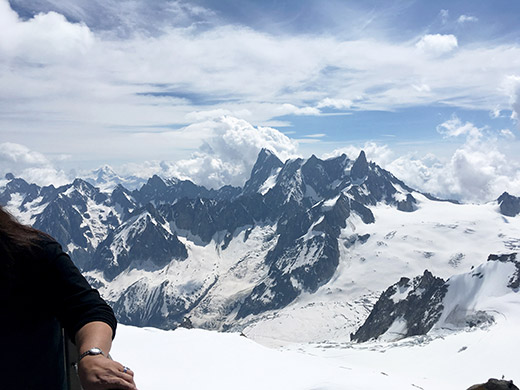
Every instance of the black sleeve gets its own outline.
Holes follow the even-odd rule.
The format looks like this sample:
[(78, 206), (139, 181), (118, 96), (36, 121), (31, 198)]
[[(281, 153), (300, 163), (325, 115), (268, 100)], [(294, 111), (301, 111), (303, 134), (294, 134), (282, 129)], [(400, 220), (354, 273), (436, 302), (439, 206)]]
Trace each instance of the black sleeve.
[(74, 264), (68, 255), (63, 251), (61, 246), (56, 242), (46, 242), (43, 247), (48, 266), (49, 283), (49, 287), (53, 292), (54, 300), (53, 304), (56, 316), (73, 341), (77, 331), (83, 326), (89, 322), (98, 321), (105, 322), (112, 328), (114, 337), (117, 323), (112, 309), (100, 296), (97, 290), (93, 289)]

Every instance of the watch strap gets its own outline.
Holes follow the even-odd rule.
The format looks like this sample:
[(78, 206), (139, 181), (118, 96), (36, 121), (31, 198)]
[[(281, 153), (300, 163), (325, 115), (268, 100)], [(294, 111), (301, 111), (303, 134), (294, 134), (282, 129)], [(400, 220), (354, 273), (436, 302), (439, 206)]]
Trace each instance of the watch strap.
[(95, 347), (96, 348), (92, 348), (84, 352), (79, 356), (78, 361), (78, 362), (85, 357), (88, 356), (102, 355), (105, 356), (104, 352), (99, 348)]

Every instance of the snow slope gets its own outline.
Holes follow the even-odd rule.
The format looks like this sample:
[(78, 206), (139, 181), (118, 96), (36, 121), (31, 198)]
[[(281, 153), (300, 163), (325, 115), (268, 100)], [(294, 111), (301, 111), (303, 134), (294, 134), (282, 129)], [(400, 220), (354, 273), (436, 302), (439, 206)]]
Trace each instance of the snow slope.
[[(483, 263), (491, 253), (508, 253), (520, 251), (520, 220), (516, 217), (506, 217), (498, 213), (498, 206), (496, 202), (480, 205), (432, 201), (420, 194), (412, 193), (417, 200), (417, 210), (412, 213), (401, 212), (392, 207), (381, 204), (372, 208), (376, 220), (375, 224), (364, 224), (355, 216), (349, 218), (347, 228), (343, 229), (340, 239), (340, 263), (333, 278), (313, 294), (303, 294), (287, 307), (275, 312), (266, 313), (243, 323), (243, 332), (252, 338), (268, 346), (280, 346), (292, 343), (326, 341), (349, 341), (351, 335), (364, 321), (381, 292), (402, 277), (412, 278), (422, 274), (426, 268), (435, 275), (447, 279), (456, 274), (467, 272)], [(364, 243), (355, 237), (371, 235)]]
[(194, 390), (210, 389), (215, 390), (305, 390), (375, 389), (383, 387), (388, 388), (415, 389), (407, 378), (391, 377), (383, 374), (376, 368), (353, 367), (348, 360), (340, 360), (313, 356), (308, 353), (274, 350), (264, 347), (236, 334), (211, 332), (212, 331), (178, 329), (174, 331), (166, 331), (150, 328), (140, 328), (121, 326), (114, 344), (112, 356), (134, 370), (136, 383), (139, 389), (169, 390), (173, 389)]
[(194, 390), (208, 389), (219, 390), (357, 390), (393, 389), (454, 390), (466, 389), (472, 384), (485, 382), (490, 377), (505, 377), (518, 383), (520, 379), (518, 364), (513, 354), (520, 346), (517, 328), (520, 322), (516, 319), (501, 320), (494, 327), (458, 333), (440, 333), (435, 336), (415, 337), (395, 343), (376, 342), (360, 344), (340, 343), (296, 344), (284, 349), (269, 349), (236, 334), (199, 330), (178, 329), (174, 331), (120, 326), (115, 340), (112, 354), (115, 359), (132, 368), (136, 373), (135, 379), (139, 389), (169, 390), (173, 389)]

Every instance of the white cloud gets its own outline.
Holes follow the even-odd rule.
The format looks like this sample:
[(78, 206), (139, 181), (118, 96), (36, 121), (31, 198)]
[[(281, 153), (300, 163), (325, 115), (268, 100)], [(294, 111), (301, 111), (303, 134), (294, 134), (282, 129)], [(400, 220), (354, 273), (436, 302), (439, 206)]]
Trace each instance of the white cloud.
[(416, 47), (421, 51), (428, 55), (437, 56), (445, 54), (451, 52), (458, 47), (458, 42), (456, 37), (451, 34), (447, 35), (437, 34), (427, 34), (421, 38), (419, 42), (417, 42)]
[(318, 108), (306, 106), (307, 107), (298, 107), (292, 104), (286, 103), (277, 108), (280, 116), (284, 115), (288, 115), (292, 114), (297, 115), (318, 115), (320, 114), (320, 110)]
[(50, 185), (48, 184), (61, 185), (70, 182), (69, 177), (62, 171), (54, 168), (50, 160), (46, 158), (43, 154), (32, 150), (23, 145), (12, 143), (0, 143), (0, 172), (2, 176), (8, 173), (12, 173), (16, 176), (21, 177), (30, 183), (35, 183), (41, 185)]
[(69, 23), (63, 15), (53, 12), (38, 14), (28, 21), (22, 22), (15, 12), (11, 10), (7, 1), (0, 0), (0, 20), (3, 32), (0, 36), (0, 53), (11, 58), (23, 58), (27, 60), (36, 62), (36, 64), (61, 62), (69, 60), (75, 61), (77, 55), (84, 56), (94, 44), (94, 36), (87, 26), (83, 24)]
[(460, 15), (457, 21), (462, 24), (468, 22), (477, 22), (478, 20), (478, 18), (474, 16), (462, 15)]
[(458, 137), (462, 135), (467, 136), (469, 140), (473, 141), (477, 141), (483, 136), (482, 129), (477, 128), (475, 125), (469, 122), (463, 123), (458, 117), (454, 116), (451, 119), (437, 126), (437, 131), (446, 137)]
[(0, 144), (0, 161), (5, 164), (6, 163), (11, 163), (16, 164), (20, 166), (29, 165), (48, 164), (48, 161), (43, 154), (31, 150), (23, 145), (8, 142)]
[[(312, 35), (272, 35), (241, 26), (208, 24), (201, 28), (181, 23), (179, 28), (161, 26), (153, 35), (137, 28), (123, 38), (90, 28), (83, 24), (71, 23), (58, 13), (43, 13), (24, 21), (12, 10), (7, 0), (0, 0), (0, 24), (4, 33), (0, 35), (0, 87), (2, 139), (24, 143), (31, 136), (31, 145), (53, 144), (56, 153), (68, 153), (80, 162), (96, 157), (95, 165), (107, 162), (116, 153), (118, 162), (150, 160), (152, 152), (164, 160), (186, 153), (204, 140), (205, 132), (193, 132), (190, 139), (182, 142), (157, 142), (165, 138), (156, 133), (225, 115), (243, 118), (250, 123), (289, 125), (276, 120), (283, 115), (325, 115), (319, 110), (328, 107), (339, 110), (391, 110), (439, 103), (463, 108), (492, 110), (496, 107), (513, 107), (516, 114), (520, 109), (515, 93), (498, 88), (507, 77), (520, 69), (520, 49), (519, 45), (478, 42), (462, 50), (455, 50), (458, 41), (454, 35), (426, 35), (414, 42), (366, 38), (344, 39), (338, 36)], [(72, 6), (76, 17), (81, 18), (80, 7), (61, 0), (59, 4)], [(190, 9), (178, 12), (193, 15), (203, 10)], [(111, 9), (118, 10), (119, 2), (109, 1)], [(128, 17), (128, 27), (139, 21)], [(112, 145), (122, 145), (116, 150), (107, 146), (109, 140)], [(121, 9), (123, 19), (129, 9)], [(98, 145), (102, 136), (105, 145)], [(417, 55), (422, 50), (429, 55)]]
[(333, 108), (339, 110), (350, 109), (353, 103), (352, 100), (346, 99), (338, 99), (326, 98), (322, 100), (317, 104), (317, 108)]
[(431, 155), (424, 158), (420, 158), (410, 155), (400, 157), (384, 167), (390, 171), (396, 176), (412, 187), (445, 199), (455, 199), (467, 202), (486, 202), (496, 199), (503, 191), (508, 191), (513, 194), (520, 194), (520, 166), (506, 159), (505, 155), (499, 151), (497, 144), (490, 140), (480, 143), (470, 142), (457, 149), (448, 161), (442, 161)]
[(168, 164), (163, 170), (162, 174), (166, 176), (172, 176), (184, 179), (190, 179), (196, 183), (212, 188), (219, 188), (224, 185), (229, 184), (241, 187), (249, 177), (252, 168), (261, 149), (266, 148), (275, 153), (282, 161), (295, 156), (297, 149), (297, 144), (279, 131), (268, 127), (255, 127), (243, 120), (227, 116), (218, 119), (199, 123), (188, 126), (182, 132), (187, 133), (203, 131), (208, 135), (197, 152), (193, 154), (191, 158)]

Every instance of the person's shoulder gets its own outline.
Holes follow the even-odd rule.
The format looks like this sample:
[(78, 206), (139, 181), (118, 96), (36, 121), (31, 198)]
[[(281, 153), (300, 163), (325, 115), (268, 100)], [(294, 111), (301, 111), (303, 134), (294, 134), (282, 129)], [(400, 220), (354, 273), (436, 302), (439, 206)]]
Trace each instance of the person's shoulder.
[(48, 256), (52, 257), (58, 254), (63, 252), (62, 246), (52, 237), (46, 234), (41, 233), (43, 234), (39, 234), (35, 240), (35, 249), (48, 258)]

